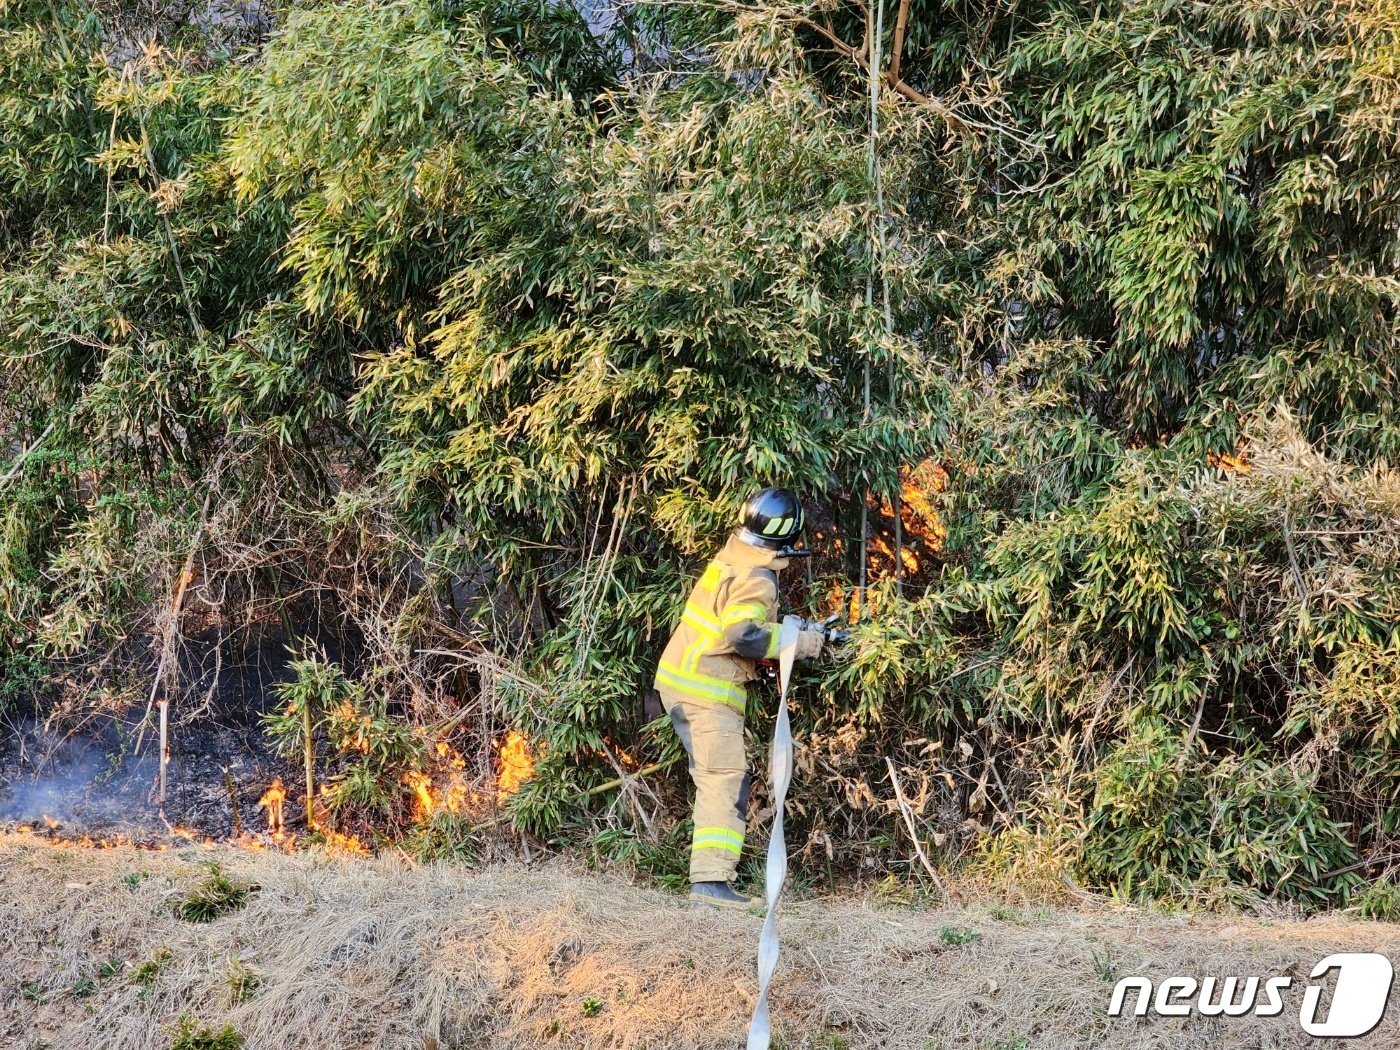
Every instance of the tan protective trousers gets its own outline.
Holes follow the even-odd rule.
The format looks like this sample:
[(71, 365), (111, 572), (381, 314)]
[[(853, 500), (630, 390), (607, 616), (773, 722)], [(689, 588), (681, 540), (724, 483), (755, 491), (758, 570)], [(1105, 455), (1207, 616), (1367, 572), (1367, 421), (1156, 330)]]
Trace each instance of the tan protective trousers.
[(689, 768), (696, 790), (693, 812), (694, 829), (690, 857), (690, 882), (730, 882), (735, 874), (743, 847), (749, 787), (744, 741), (744, 714), (727, 705), (700, 701), (661, 690), (661, 700), (690, 759)]

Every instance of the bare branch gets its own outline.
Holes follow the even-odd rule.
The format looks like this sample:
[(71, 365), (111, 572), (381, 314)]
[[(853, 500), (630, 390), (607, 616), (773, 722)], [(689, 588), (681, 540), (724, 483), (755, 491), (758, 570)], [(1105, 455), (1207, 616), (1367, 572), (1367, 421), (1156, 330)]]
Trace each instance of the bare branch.
[(892, 759), (886, 755), (885, 759), (891, 781), (899, 807), (917, 855), (928, 875), (944, 898), (945, 902), (954, 902), (954, 899), (940, 879), (927, 856), (917, 833), (917, 829), (912, 812), (905, 797)]

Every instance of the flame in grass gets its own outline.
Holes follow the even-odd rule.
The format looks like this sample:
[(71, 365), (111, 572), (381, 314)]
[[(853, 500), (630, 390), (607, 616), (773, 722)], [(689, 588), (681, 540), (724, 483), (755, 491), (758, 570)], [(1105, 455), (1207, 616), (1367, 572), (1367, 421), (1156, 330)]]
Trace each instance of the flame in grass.
[[(438, 741), (433, 749), (435, 758), (431, 772), (415, 771), (406, 774), (403, 781), (413, 794), (413, 817), (420, 821), (440, 812), (455, 814), (477, 812), (483, 800), (481, 792), (472, 788), (465, 775), (466, 760), (444, 741)], [(534, 775), (535, 758), (527, 738), (517, 730), (511, 729), (502, 740), (494, 744), (498, 751), (498, 768), (496, 780), (497, 797), (503, 800), (513, 794)]]
[(215, 844), (215, 839), (196, 830), (184, 828), (177, 825), (169, 828), (171, 837), (202, 846), (211, 846)]
[[(130, 848), (153, 852), (169, 851), (172, 847), (168, 842), (153, 838), (134, 838), (122, 833), (97, 837), (86, 833), (79, 836), (66, 836), (59, 830), (62, 824), (45, 814), (42, 824), (27, 822), (17, 824), (9, 828), (0, 829), (4, 834), (12, 834), (33, 842), (47, 844), (57, 848), (77, 846), (83, 848), (103, 850), (107, 849)], [(215, 841), (207, 836), (179, 827), (172, 827), (170, 831), (170, 837), (184, 840), (206, 849), (214, 847)]]
[[(11, 825), (12, 831), (0, 824), (0, 833), (9, 832), (36, 842), (50, 844), (56, 847), (78, 847), (96, 849), (132, 848), (157, 852), (170, 850), (172, 840), (177, 848), (183, 843), (209, 850), (220, 845), (249, 850), (267, 850), (270, 842), (289, 853), (297, 847), (298, 835), (285, 833), (283, 809), (288, 793), (279, 778), (275, 777), (256, 804), (265, 809), (267, 833), (244, 833), (220, 841), (199, 830), (176, 825), (166, 825), (167, 833), (164, 842), (160, 837), (132, 838), (125, 834), (97, 837), (90, 834), (64, 835), (61, 822), (46, 814), (42, 818), (42, 822), (28, 822)], [(328, 850), (364, 855), (372, 852), (357, 837), (316, 824), (311, 827)]]
[(405, 775), (404, 782), (414, 794), (414, 804), (413, 815), (415, 820), (421, 820), (430, 815), (436, 807), (436, 802), (432, 790), (432, 780), (425, 774), (418, 771), (412, 771)]
[[(219, 847), (230, 847), (243, 850), (266, 851), (269, 847), (269, 836), (245, 832), (238, 836), (219, 840), (200, 832), (177, 826), (170, 828), (169, 838), (178, 840), (175, 846), (156, 838), (133, 838), (123, 833), (96, 837), (90, 834), (68, 837), (52, 828), (44, 829), (34, 823), (20, 823), (8, 828), (0, 827), (0, 835), (12, 834), (31, 842), (59, 848), (76, 847), (101, 850), (127, 848), (150, 852), (167, 852), (183, 843), (209, 850)], [(338, 850), (363, 855), (371, 852), (355, 837), (317, 828), (316, 831), (330, 851)], [(299, 841), (296, 834), (283, 834), (271, 840), (284, 852), (293, 853)]]
[(1252, 472), (1254, 466), (1249, 462), (1247, 447), (1242, 441), (1234, 451), (1220, 454), (1213, 453), (1207, 454), (1207, 462), (1209, 466), (1216, 468), (1227, 474), (1248, 474)]
[[(208, 850), (220, 846), (229, 846), (240, 849), (261, 850), (268, 848), (268, 839), (264, 834), (244, 832), (236, 837), (217, 839), (202, 830), (166, 823), (166, 834), (135, 837), (119, 832), (108, 835), (87, 833), (64, 833), (65, 824), (45, 813), (40, 820), (0, 825), (0, 834), (12, 834), (36, 843), (41, 843), (57, 847), (77, 847), (102, 850), (126, 848), (152, 852), (163, 852), (189, 845)], [(294, 835), (286, 835), (274, 839), (283, 850), (291, 853), (298, 838)]]
[(273, 836), (274, 840), (280, 840), (284, 833), (284, 804), (287, 793), (279, 777), (274, 779), (256, 804), (264, 809), (269, 833)]
[(516, 730), (511, 729), (500, 746), (500, 761), (497, 779), (497, 788), (499, 797), (504, 799), (518, 791), (523, 784), (533, 776), (535, 761), (526, 738)]
[(95, 838), (86, 834), (76, 838), (66, 838), (57, 833), (60, 823), (47, 815), (42, 818), (45, 829), (45, 834), (38, 834), (39, 828), (35, 823), (19, 823), (13, 827), (13, 834), (40, 843), (47, 843), (57, 846), (78, 846), (97, 849), (111, 849), (127, 846), (152, 851), (164, 851), (171, 848), (166, 844), (145, 840), (135, 840), (119, 833), (110, 837)]
[(315, 827), (316, 834), (320, 836), (329, 850), (334, 851), (338, 850), (344, 852), (360, 855), (367, 855), (371, 852), (356, 836), (339, 833), (329, 827)]
[(411, 771), (404, 775), (402, 782), (412, 795), (412, 816), (414, 821), (422, 822), (439, 813), (468, 814), (479, 812), (483, 799), (482, 792), (474, 789), (466, 773), (467, 760), (445, 740), (439, 740), (434, 744), (425, 769)]

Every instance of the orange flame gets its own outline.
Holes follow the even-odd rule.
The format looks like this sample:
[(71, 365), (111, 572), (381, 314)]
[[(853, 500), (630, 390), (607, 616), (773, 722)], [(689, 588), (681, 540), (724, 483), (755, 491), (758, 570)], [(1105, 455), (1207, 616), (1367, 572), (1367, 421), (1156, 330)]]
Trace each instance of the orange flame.
[[(122, 847), (131, 847), (148, 851), (166, 851), (170, 848), (167, 844), (153, 842), (149, 840), (135, 840), (122, 833), (109, 837), (96, 839), (87, 833), (76, 839), (67, 839), (59, 835), (51, 834), (42, 838), (34, 838), (35, 825), (22, 822), (14, 827), (13, 834), (24, 837), (35, 842), (41, 842), (57, 848), (76, 846), (97, 849), (112, 849)], [(55, 827), (50, 827), (50, 832), (54, 831)]]
[(413, 814), (415, 819), (422, 819), (432, 813), (435, 807), (435, 802), (432, 792), (432, 782), (426, 774), (418, 771), (411, 771), (405, 775), (404, 782), (414, 793), (415, 797)]
[(283, 834), (284, 818), (283, 806), (287, 793), (279, 778), (275, 777), (256, 805), (264, 808), (269, 831), (275, 840), (280, 840)]
[(413, 798), (412, 818), (416, 821), (422, 821), (440, 812), (459, 814), (475, 808), (483, 801), (481, 793), (474, 789), (465, 771), (467, 766), (466, 759), (445, 740), (437, 740), (428, 756), (427, 768), (408, 772), (403, 776), (402, 783), (411, 791)]
[(438, 758), (444, 761), (452, 770), (463, 770), (466, 765), (465, 759), (445, 741), (438, 741), (434, 747)]
[(214, 840), (200, 832), (176, 825), (170, 828), (170, 834), (174, 837), (203, 846), (210, 846), (214, 844)]
[(1241, 442), (1233, 453), (1211, 453), (1207, 455), (1207, 464), (1229, 474), (1250, 474), (1254, 468), (1248, 459), (1248, 452), (1245, 443)]
[[(937, 506), (936, 496), (948, 488), (950, 481), (949, 473), (941, 464), (930, 458), (902, 471), (897, 521), (901, 533), (900, 542), (896, 543), (896, 508), (892, 499), (872, 496), (870, 506), (875, 513), (875, 523), (866, 547), (868, 578), (873, 583), (895, 576), (897, 565), (902, 568), (904, 577), (919, 573), (929, 556), (943, 550), (948, 536), (948, 528)], [(858, 617), (861, 612), (858, 600), (847, 610), (852, 617)], [(837, 600), (844, 606), (848, 600), (843, 596)]]
[(327, 847), (332, 851), (338, 850), (361, 855), (366, 855), (370, 852), (356, 836), (339, 833), (329, 828), (318, 827), (316, 831), (324, 840)]
[(515, 792), (534, 775), (534, 760), (525, 737), (516, 730), (511, 728), (500, 748), (500, 767), (497, 780), (497, 787), (500, 798), (506, 798)]
[[(906, 538), (915, 541), (930, 553), (942, 550), (948, 534), (947, 527), (932, 498), (947, 489), (950, 480), (946, 469), (932, 459), (926, 459), (911, 469), (904, 470), (901, 486), (901, 519)], [(919, 565), (917, 556), (906, 546), (903, 553), (903, 562), (907, 570), (916, 571)]]

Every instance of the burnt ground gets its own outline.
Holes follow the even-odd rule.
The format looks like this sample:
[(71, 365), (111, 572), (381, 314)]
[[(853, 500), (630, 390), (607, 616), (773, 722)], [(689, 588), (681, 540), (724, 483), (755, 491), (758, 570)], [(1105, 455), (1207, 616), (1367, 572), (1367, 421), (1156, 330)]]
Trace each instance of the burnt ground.
[(27, 720), (6, 734), (5, 749), (0, 758), (0, 825), (12, 822), (41, 823), (45, 816), (58, 822), (60, 833), (87, 834), (97, 837), (123, 835), (134, 840), (166, 836), (168, 824), (217, 839), (234, 835), (233, 805), (223, 771), (227, 771), (236, 796), (242, 830), (261, 830), (263, 823), (257, 801), (274, 776), (294, 776), (293, 766), (270, 751), (257, 726), (207, 717), (172, 732), (164, 820), (158, 802), (158, 768), (154, 727), (147, 733), (139, 755), (132, 752), (141, 711), (128, 716), (113, 716), (92, 735), (69, 736)]
[[(155, 711), (145, 723), (146, 703), (132, 703), (118, 711), (88, 712), (78, 724), (39, 713), (54, 710), (53, 696), (22, 695), (16, 708), (0, 712), (0, 828), (20, 823), (37, 825), (44, 831), (45, 816), (58, 823), (53, 833), (62, 837), (126, 838), (136, 841), (168, 838), (173, 827), (219, 840), (235, 834), (234, 807), (227, 784), (232, 783), (243, 831), (262, 831), (265, 820), (256, 803), (274, 776), (294, 784), (300, 766), (273, 753), (262, 730), (261, 716), (279, 705), (274, 690), (278, 666), (273, 639), (251, 652), (230, 653), (207, 686), (195, 674), (185, 700), (172, 703), (167, 795), (163, 816), (158, 801), (158, 737)], [(294, 830), (297, 807), (287, 806), (288, 830)]]

